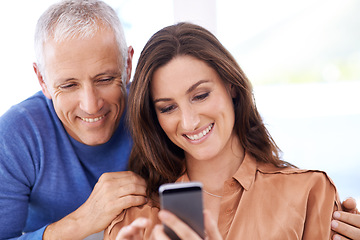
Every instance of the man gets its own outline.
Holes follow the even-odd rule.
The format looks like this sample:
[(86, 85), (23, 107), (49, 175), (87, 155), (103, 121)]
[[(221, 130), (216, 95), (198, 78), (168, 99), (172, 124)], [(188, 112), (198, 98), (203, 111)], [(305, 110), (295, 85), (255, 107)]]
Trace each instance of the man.
[(40, 239), (81, 239), (105, 229), (112, 219), (125, 208), (145, 203), (145, 182), (134, 174), (127, 172), (127, 161), (131, 147), (131, 140), (125, 126), (124, 112), (126, 105), (126, 86), (131, 76), (133, 49), (127, 47), (120, 22), (114, 10), (103, 2), (89, 1), (67, 1), (51, 6), (41, 17), (37, 25), (35, 44), (37, 62), (33, 66), (43, 92), (38, 93), (9, 110), (0, 118), (0, 182), (0, 238), (9, 238), (18, 237), (24, 232), (23, 238)]
[[(41, 16), (38, 22), (35, 39), (37, 62), (34, 66), (42, 91), (13, 107), (0, 118), (0, 238), (49, 239), (83, 239), (106, 228), (111, 221), (123, 209), (145, 203), (145, 182), (134, 174), (126, 171), (127, 160), (132, 144), (125, 125), (124, 113), (126, 105), (126, 87), (131, 75), (133, 51), (132, 47), (127, 47), (120, 22), (113, 9), (100, 1), (69, 0), (52, 6)], [(347, 225), (337, 225), (347, 231), (351, 228)], [(354, 220), (357, 215), (350, 215), (350, 219)]]

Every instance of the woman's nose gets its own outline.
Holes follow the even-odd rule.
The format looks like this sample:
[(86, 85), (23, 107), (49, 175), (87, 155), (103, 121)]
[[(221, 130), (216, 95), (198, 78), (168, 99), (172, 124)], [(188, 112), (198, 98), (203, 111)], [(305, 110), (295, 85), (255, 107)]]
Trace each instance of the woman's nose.
[(188, 131), (192, 131), (196, 129), (200, 122), (199, 114), (193, 109), (190, 107), (186, 107), (188, 108), (183, 108), (181, 111), (181, 125), (184, 130)]

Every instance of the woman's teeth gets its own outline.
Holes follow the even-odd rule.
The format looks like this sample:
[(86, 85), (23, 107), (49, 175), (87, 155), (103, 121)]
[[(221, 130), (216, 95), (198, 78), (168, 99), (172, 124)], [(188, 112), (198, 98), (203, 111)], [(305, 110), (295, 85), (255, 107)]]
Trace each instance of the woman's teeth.
[(189, 139), (193, 140), (197, 140), (203, 137), (209, 133), (213, 126), (213, 124), (212, 124), (204, 130), (198, 134), (194, 135), (186, 135)]

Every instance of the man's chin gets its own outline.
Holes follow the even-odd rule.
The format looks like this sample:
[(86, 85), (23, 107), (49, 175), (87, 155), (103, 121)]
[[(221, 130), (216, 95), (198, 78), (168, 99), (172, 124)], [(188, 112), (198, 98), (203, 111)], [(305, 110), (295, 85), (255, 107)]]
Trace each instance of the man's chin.
[(87, 128), (81, 129), (75, 129), (78, 131), (69, 131), (72, 129), (66, 129), (70, 136), (72, 136), (74, 139), (83, 144), (91, 146), (95, 146), (103, 144), (109, 141), (115, 131), (113, 127), (104, 127), (100, 128), (95, 128), (91, 129)]
[(90, 136), (82, 139), (80, 139), (80, 142), (86, 145), (92, 146), (96, 146), (101, 145), (109, 141), (111, 137), (112, 136)]

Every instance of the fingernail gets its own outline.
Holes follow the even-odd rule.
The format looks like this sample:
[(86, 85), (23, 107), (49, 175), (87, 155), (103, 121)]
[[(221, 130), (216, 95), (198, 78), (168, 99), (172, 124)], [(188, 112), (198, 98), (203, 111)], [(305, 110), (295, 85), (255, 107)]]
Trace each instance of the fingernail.
[(333, 240), (341, 240), (341, 239), (339, 235), (334, 235)]
[(139, 218), (139, 223), (142, 224), (146, 224), (147, 220), (142, 218), (140, 220)]
[(333, 228), (337, 228), (338, 226), (338, 222), (334, 220), (332, 220), (331, 223), (331, 227)]
[(333, 217), (337, 219), (340, 218), (340, 213), (337, 211), (336, 210), (333, 214)]

